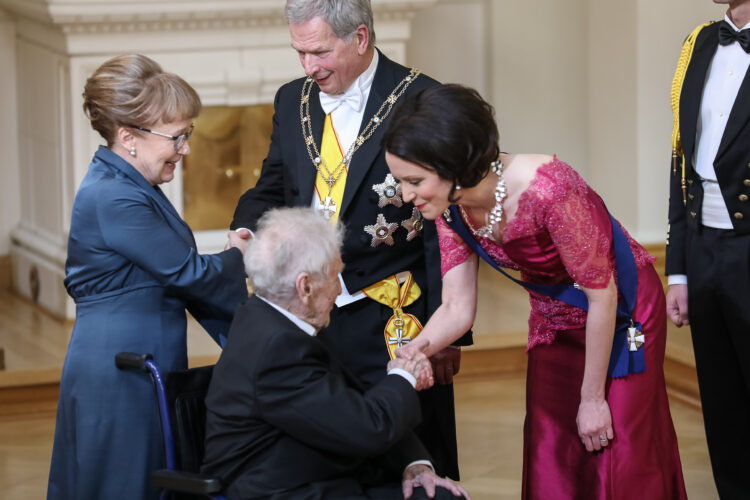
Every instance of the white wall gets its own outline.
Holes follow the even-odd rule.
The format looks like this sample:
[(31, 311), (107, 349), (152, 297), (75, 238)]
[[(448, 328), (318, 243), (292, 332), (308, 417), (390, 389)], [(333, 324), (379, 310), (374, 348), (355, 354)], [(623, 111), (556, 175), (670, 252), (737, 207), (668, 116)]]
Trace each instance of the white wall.
[[(586, 51), (588, 82), (588, 110), (587, 143), (590, 165), (587, 180), (600, 194), (615, 217), (638, 237), (637, 216), (638, 210), (639, 186), (636, 152), (638, 147), (636, 135), (637, 130), (636, 55), (636, 6), (634, 2), (624, 2), (613, 0), (588, 0), (588, 42)], [(666, 194), (666, 190), (657, 197), (662, 200)]]
[(489, 55), (490, 49), (486, 43), (488, 20), (486, 16), (488, 0), (444, 0), (434, 6), (419, 12), (412, 21), (412, 36), (407, 51), (407, 63), (416, 67), (428, 75), (444, 83), (459, 83), (475, 88), (485, 96), (490, 86)]
[(12, 229), (18, 222), (20, 217), (21, 203), (18, 166), (18, 143), (16, 105), (16, 98), (15, 29), (14, 23), (2, 9), (0, 9), (0, 75), (0, 141), (0, 256), (9, 254), (10, 244), (10, 233)]
[(455, 81), (475, 87), (496, 106), (501, 136), (501, 147), (504, 151), (554, 153), (577, 169), (603, 197), (610, 209), (642, 243), (663, 243), (666, 231), (667, 191), (672, 120), (669, 105), (669, 89), (680, 46), (685, 36), (699, 23), (722, 18), (726, 7), (707, 0), (662, 0), (658, 1), (584, 0), (443, 0), (419, 13), (413, 22), (413, 36), (408, 49), (408, 62), (443, 81)]
[(587, 82), (586, 77), (586, 16), (584, 0), (540, 0), (532, 2), (520, 0), (489, 1), (491, 86), (487, 97), (495, 104), (500, 132), (501, 150), (512, 152), (556, 154), (585, 174), (588, 168), (586, 145)]

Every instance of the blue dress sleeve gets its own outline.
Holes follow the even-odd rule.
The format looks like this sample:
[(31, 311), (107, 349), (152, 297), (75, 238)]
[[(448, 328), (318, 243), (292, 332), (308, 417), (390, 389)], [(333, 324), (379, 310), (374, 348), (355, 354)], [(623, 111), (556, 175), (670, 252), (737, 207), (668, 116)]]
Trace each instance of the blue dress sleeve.
[(184, 299), (190, 312), (221, 345), (221, 336), (225, 335), (235, 309), (247, 296), (241, 250), (234, 248), (212, 255), (201, 255), (197, 253), (191, 231), (184, 222), (148, 195), (135, 189), (103, 189), (97, 203), (97, 217), (103, 240), (107, 246), (151, 275), (157, 281)]

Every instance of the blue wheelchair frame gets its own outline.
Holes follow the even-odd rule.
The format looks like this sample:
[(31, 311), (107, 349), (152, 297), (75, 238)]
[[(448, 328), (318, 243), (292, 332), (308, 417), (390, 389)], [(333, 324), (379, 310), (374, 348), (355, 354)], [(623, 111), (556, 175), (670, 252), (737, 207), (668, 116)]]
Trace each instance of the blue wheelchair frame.
[(154, 386), (161, 426), (165, 456), (165, 468), (153, 472), (151, 478), (152, 485), (162, 489), (161, 500), (169, 500), (173, 493), (182, 493), (194, 495), (202, 495), (213, 500), (226, 500), (220, 493), (223, 486), (220, 480), (200, 473), (178, 470), (175, 455), (175, 443), (164, 376), (151, 354), (142, 354), (126, 352), (120, 352), (115, 357), (115, 364), (118, 369), (128, 369), (141, 371), (150, 375)]

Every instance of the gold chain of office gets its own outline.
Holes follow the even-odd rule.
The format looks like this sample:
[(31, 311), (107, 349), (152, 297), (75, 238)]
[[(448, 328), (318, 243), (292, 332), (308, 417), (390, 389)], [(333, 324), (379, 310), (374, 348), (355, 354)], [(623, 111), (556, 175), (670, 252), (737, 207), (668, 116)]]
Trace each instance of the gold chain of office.
[(409, 74), (403, 78), (387, 98), (383, 102), (376, 113), (372, 116), (367, 124), (360, 134), (350, 146), (347, 152), (332, 171), (319, 153), (312, 131), (312, 127), (309, 110), (309, 102), (314, 80), (308, 77), (303, 84), (301, 93), (300, 110), (300, 117), (303, 135), (309, 156), (316, 169), (328, 186), (329, 198), (333, 187), (344, 171), (354, 154), (373, 134), (376, 129), (387, 117), (395, 104), (409, 86), (418, 76), (421, 72), (417, 69), (412, 68)]

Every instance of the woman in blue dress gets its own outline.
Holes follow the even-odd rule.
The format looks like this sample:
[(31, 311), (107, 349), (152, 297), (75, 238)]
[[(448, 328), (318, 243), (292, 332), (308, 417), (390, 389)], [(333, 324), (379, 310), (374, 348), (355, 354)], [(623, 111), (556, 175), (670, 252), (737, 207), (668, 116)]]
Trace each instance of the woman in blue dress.
[(107, 141), (95, 154), (74, 201), (68, 247), (65, 287), (76, 303), (76, 321), (63, 368), (47, 499), (158, 499), (159, 491), (149, 485), (150, 472), (163, 466), (163, 450), (151, 381), (141, 374), (117, 370), (113, 356), (120, 351), (150, 352), (165, 371), (187, 369), (186, 310), (221, 344), (237, 305), (247, 298), (242, 258), (247, 242), (231, 231), (227, 250), (214, 255), (199, 255), (192, 232), (157, 185), (172, 180), (177, 163), (191, 151), (188, 142), (202, 104), (196, 92), (179, 76), (164, 72), (156, 62), (142, 55), (124, 55), (106, 61), (86, 82), (83, 107), (94, 129)]

